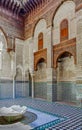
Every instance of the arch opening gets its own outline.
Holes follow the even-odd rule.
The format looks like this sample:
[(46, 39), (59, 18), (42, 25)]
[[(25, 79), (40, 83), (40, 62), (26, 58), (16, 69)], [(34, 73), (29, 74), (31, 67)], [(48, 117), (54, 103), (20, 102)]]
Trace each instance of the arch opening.
[(5, 34), (1, 28), (0, 29), (0, 50), (6, 49), (7, 47), (7, 39)]
[[(46, 81), (47, 77), (46, 66), (46, 62), (44, 58), (40, 58), (37, 63), (36, 65), (37, 71), (35, 71), (35, 97), (38, 98), (46, 99), (47, 97), (47, 88)], [(40, 90), (40, 94), (39, 92)]]
[(63, 53), (58, 57), (57, 62), (63, 62), (63, 59), (67, 57), (71, 58), (72, 54), (68, 52), (65, 52)]
[(36, 66), (37, 70), (41, 70), (45, 68), (46, 68), (46, 63), (44, 58), (43, 58), (39, 59), (39, 60)]
[(23, 95), (23, 89), (22, 76), (22, 72), (21, 68), (17, 68), (16, 70), (15, 83), (15, 96), (16, 98), (24, 96)]
[[(75, 99), (73, 99), (75, 95), (72, 94), (73, 85), (72, 87), (74, 80), (75, 82), (76, 73), (75, 68), (74, 59), (73, 55), (69, 52), (64, 52), (60, 55), (59, 56), (57, 60), (57, 100), (60, 101), (64, 101), (69, 102), (73, 100)], [(71, 96), (72, 95), (74, 96)]]

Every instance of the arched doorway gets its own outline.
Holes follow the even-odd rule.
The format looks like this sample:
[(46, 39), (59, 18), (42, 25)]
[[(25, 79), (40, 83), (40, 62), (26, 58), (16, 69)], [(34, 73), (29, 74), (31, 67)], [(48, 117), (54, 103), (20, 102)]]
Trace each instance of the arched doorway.
[(75, 68), (74, 59), (73, 55), (69, 52), (62, 52), (64, 53), (60, 54), (57, 60), (57, 99), (58, 101), (62, 101), (71, 102), (75, 100), (75, 95), (74, 91), (75, 83), (75, 79), (76, 73)]
[(16, 98), (23, 97), (23, 87), (22, 76), (22, 72), (21, 67), (19, 68), (17, 68), (16, 71), (15, 84), (16, 82), (15, 87), (15, 96)]
[(12, 94), (13, 88), (12, 82), (10, 82), (11, 76), (11, 59), (9, 53), (7, 51), (8, 42), (7, 37), (5, 33), (1, 27), (0, 28), (0, 99), (7, 98), (12, 98)]
[(35, 97), (37, 98), (46, 99), (47, 97), (47, 85), (46, 81), (47, 77), (46, 72), (46, 63), (44, 58), (40, 58), (37, 63), (36, 65), (35, 78)]
[(40, 71), (46, 68), (46, 65), (45, 60), (46, 59), (42, 58), (38, 61), (37, 66), (37, 70)]
[(31, 90), (32, 92), (31, 87), (31, 76), (28, 68), (26, 68), (25, 73), (23, 76), (23, 81), (24, 93), (25, 97), (31, 97)]

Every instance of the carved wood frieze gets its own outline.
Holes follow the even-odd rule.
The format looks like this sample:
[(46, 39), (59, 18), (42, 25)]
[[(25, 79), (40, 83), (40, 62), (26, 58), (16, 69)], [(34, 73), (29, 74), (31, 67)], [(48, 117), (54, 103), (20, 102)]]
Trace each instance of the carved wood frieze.
[[(53, 25), (53, 19), (58, 9), (63, 3), (64, 2), (68, 0), (41, 0), (40, 1), (36, 0), (36, 3), (34, 0), (33, 3), (30, 3), (27, 2), (27, 5), (23, 7), (25, 8), (23, 9), (26, 9), (28, 13), (24, 16), (22, 17), (20, 17), (20, 12), (19, 14), (21, 6), (21, 5), (16, 3), (15, 0), (11, 1), (12, 0), (1, 0), (0, 3), (0, 19), (4, 18), (3, 19), (3, 22), (1, 24), (5, 22), (6, 23), (7, 23), (12, 26), (14, 26), (15, 29), (13, 30), (14, 34), (13, 33), (11, 34), (23, 39), (26, 39), (32, 36), (33, 36), (34, 30), (35, 27), (37, 22), (42, 18), (46, 20), (47, 26), (48, 27)], [(82, 8), (82, 0), (71, 0), (75, 2), (76, 6), (76, 11), (77, 11)], [(32, 9), (29, 12), (28, 8)], [(35, 7), (36, 8), (32, 8), (32, 6)], [(17, 33), (19, 33), (19, 35), (17, 36)], [(31, 2), (33, 1), (28, 1), (30, 2)], [(32, 4), (33, 4), (35, 5), (33, 6)], [(16, 29), (17, 31), (17, 32), (15, 31)], [(29, 4), (29, 7), (26, 6), (28, 6)], [(23, 15), (23, 12), (22, 13)], [(10, 29), (10, 26), (9, 27)]]
[(47, 65), (47, 49), (45, 48), (46, 49), (42, 49), (34, 53), (34, 70), (37, 70), (37, 63), (38, 63), (40, 59), (44, 59), (44, 60), (46, 63)]
[(53, 65), (55, 69), (57, 66), (57, 61), (60, 55), (61, 55), (65, 52), (69, 52), (74, 58), (74, 62), (76, 65), (76, 38), (75, 38), (65, 41), (62, 42), (53, 46)]
[[(68, 0), (48, 0), (50, 1), (46, 0), (45, 1), (43, 5), (44, 6), (41, 6), (37, 9), (33, 10), (29, 15), (28, 17), (25, 17), (25, 27), (28, 23), (28, 27), (26, 29), (25, 34), (25, 38), (27, 38), (33, 36), (35, 26), (36, 26), (37, 21), (42, 18), (46, 20), (47, 26), (48, 27), (53, 25), (53, 19), (58, 9), (63, 3), (64, 2)], [(75, 2), (76, 6), (76, 11), (80, 9), (81, 7), (82, 9), (82, 1), (80, 0), (71, 0)], [(29, 31), (29, 24), (31, 26), (30, 30), (32, 31)]]

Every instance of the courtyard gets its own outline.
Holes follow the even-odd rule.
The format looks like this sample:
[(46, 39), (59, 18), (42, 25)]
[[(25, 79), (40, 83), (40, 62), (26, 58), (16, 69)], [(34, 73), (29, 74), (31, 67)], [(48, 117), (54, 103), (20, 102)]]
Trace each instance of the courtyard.
[[(0, 130), (82, 130), (82, 0), (0, 0)], [(22, 115), (19, 115), (20, 119), (18, 119), (8, 114), (14, 114), (14, 112), (19, 112), (14, 110), (19, 105), (19, 109), (23, 108), (24, 112)], [(7, 121), (4, 112), (8, 112), (10, 109), (11, 107), (11, 113), (7, 113)]]
[[(59, 102), (61, 103), (57, 102), (48, 102), (44, 100), (40, 99), (24, 98), (18, 98), (16, 99), (6, 99), (0, 100), (0, 107), (7, 106), (5, 107), (9, 107), (13, 105), (27, 106), (27, 111), (31, 112), (35, 114), (36, 114), (37, 118), (33, 122), (29, 123), (27, 120), (27, 119), (19, 122), (13, 123), (15, 124), (4, 125), (0, 125), (0, 130), (31, 130), (29, 129), (36, 130), (81, 130), (82, 128), (82, 108), (74, 106), (75, 105), (69, 105), (65, 103)], [(31, 118), (33, 118), (32, 116)]]

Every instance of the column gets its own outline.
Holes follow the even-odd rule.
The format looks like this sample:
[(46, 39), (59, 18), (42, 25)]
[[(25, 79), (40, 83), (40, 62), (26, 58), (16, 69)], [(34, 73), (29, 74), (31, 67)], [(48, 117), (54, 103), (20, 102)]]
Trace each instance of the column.
[(32, 80), (32, 98), (34, 98), (34, 74), (31, 74)]
[(22, 72), (22, 97), (26, 96), (25, 95), (25, 72)]
[(15, 99), (15, 80), (13, 76), (13, 99)]
[(10, 53), (11, 61), (11, 68), (13, 81), (13, 100), (15, 97), (15, 81), (16, 69), (16, 65), (15, 64), (16, 60), (16, 56), (15, 52), (11, 51)]

